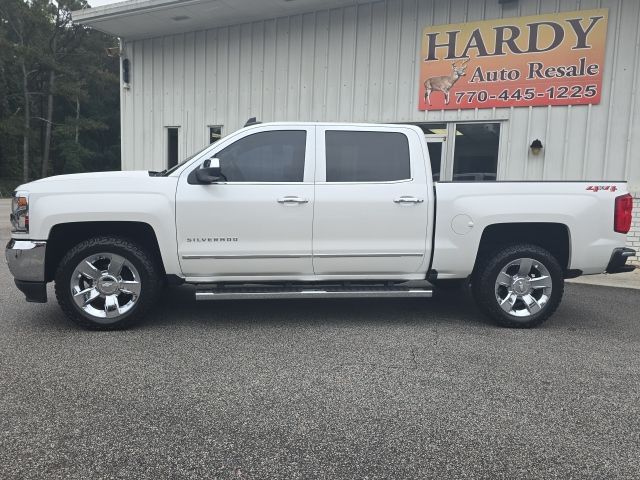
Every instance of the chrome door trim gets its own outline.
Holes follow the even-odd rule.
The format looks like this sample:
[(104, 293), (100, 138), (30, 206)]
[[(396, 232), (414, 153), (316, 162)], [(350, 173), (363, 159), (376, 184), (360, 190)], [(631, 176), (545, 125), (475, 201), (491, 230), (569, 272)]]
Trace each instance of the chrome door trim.
[(403, 253), (360, 253), (338, 254), (314, 254), (313, 257), (328, 258), (346, 258), (351, 257), (362, 258), (397, 257), (420, 257), (424, 256), (424, 253)]
[(350, 253), (348, 254), (282, 254), (274, 255), (268, 254), (264, 255), (250, 254), (233, 254), (211, 255), (183, 255), (181, 258), (185, 260), (210, 259), (268, 259), (291, 258), (307, 258), (311, 257), (330, 258), (374, 258), (387, 257), (391, 258), (400, 257), (422, 257), (425, 253)]
[(183, 255), (181, 258), (185, 260), (208, 259), (269, 259), (292, 258), (309, 258), (313, 256), (310, 254), (266, 254), (262, 255), (252, 254), (223, 254), (221, 255)]
[(316, 182), (316, 186), (321, 185), (358, 185), (362, 184), (365, 185), (369, 185), (382, 184), (380, 185), (395, 184), (410, 183), (414, 181), (413, 175), (411, 178), (399, 180), (383, 181), (348, 181), (340, 182), (336, 181), (328, 182), (326, 181)]

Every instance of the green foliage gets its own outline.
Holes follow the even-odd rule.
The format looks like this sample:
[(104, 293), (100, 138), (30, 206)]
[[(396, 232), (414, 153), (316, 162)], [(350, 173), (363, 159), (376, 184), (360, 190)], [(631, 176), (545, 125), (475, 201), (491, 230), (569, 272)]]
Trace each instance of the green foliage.
[[(31, 180), (41, 177), (43, 160), (46, 156), (47, 126), (51, 118), (50, 153), (45, 174), (56, 174), (102, 170), (115, 170), (120, 169), (119, 60), (106, 55), (106, 48), (116, 46), (117, 39), (96, 31), (71, 23), (71, 11), (87, 7), (85, 0), (0, 0), (0, 196), (21, 182), (24, 176)], [(48, 109), (50, 95), (52, 108)]]

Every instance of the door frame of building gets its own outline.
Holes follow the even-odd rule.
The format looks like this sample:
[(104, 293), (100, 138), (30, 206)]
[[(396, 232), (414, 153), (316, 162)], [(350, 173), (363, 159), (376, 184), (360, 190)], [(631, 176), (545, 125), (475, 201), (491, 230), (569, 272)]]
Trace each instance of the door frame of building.
[(427, 143), (442, 143), (441, 155), (440, 162), (440, 178), (442, 180), (443, 174), (446, 170), (447, 160), (446, 162), (448, 143), (446, 134), (425, 134), (425, 139)]

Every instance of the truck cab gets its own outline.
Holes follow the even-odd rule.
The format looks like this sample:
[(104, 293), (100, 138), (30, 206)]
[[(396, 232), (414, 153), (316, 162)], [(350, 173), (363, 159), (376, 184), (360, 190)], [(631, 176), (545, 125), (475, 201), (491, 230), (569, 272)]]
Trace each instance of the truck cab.
[(240, 132), (212, 152), (219, 174), (212, 183), (203, 183), (194, 175), (198, 168), (179, 177), (176, 196), (177, 245), (181, 271), (191, 281), (225, 281), (264, 280), (353, 280), (360, 279), (413, 280), (424, 279), (431, 250), (429, 238), (433, 225), (432, 203), (433, 193), (424, 163), (425, 151), (422, 133), (417, 127), (351, 126), (277, 124), (257, 126)]

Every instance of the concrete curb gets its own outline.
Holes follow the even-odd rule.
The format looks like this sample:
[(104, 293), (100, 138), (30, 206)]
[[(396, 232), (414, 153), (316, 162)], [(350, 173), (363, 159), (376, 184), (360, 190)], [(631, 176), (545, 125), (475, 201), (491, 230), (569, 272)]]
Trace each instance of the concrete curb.
[(626, 273), (614, 274), (606, 274), (582, 276), (574, 279), (567, 280), (567, 283), (602, 286), (610, 287), (636, 289), (640, 290), (640, 269), (636, 269), (635, 271)]

